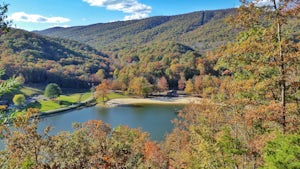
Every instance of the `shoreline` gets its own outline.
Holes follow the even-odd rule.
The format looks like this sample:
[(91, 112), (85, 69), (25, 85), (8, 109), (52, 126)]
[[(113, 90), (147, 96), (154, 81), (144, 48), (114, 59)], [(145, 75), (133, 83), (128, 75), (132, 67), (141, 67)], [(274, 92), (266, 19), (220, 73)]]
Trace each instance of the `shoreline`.
[(44, 112), (40, 112), (39, 115), (41, 117), (57, 114), (63, 112), (69, 111), (71, 110), (83, 108), (88, 107), (95, 106), (96, 104), (97, 103), (92, 101), (95, 99), (92, 98), (90, 98), (82, 102), (75, 104), (65, 107), (57, 109), (45, 111)]
[(182, 97), (163, 97), (145, 98), (119, 98), (110, 100), (105, 103), (105, 105), (109, 107), (113, 107), (125, 105), (145, 104), (163, 104), (167, 105), (174, 104), (200, 104), (202, 100), (201, 98), (195, 97), (184, 97), (180, 96)]
[[(181, 96), (177, 97), (163, 97), (143, 98), (129, 98), (131, 97), (125, 98), (120, 98), (112, 99), (106, 102), (104, 106), (107, 107), (115, 107), (124, 105), (128, 105), (149, 104), (171, 105), (179, 105), (196, 104), (200, 104), (202, 100), (202, 98), (187, 96), (189, 97), (184, 96)], [(56, 114), (76, 109), (78, 109), (93, 106), (100, 106), (93, 102), (92, 101), (91, 103), (92, 99), (88, 99), (88, 100), (81, 102), (81, 103), (58, 109), (46, 111), (44, 112), (40, 112), (40, 117), (42, 117)]]

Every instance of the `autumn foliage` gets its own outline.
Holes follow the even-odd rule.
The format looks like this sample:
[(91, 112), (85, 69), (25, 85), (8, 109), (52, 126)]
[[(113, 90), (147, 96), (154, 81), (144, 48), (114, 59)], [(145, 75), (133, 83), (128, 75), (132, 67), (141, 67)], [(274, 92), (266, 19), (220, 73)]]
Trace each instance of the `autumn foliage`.
[(166, 164), (166, 159), (163, 152), (158, 144), (151, 141), (148, 134), (143, 132), (139, 129), (131, 129), (125, 126), (120, 126), (114, 129), (112, 129), (106, 124), (101, 121), (92, 120), (82, 124), (74, 124), (74, 132), (62, 132), (55, 135), (48, 135), (52, 128), (46, 127), (43, 132), (38, 132), (37, 127), (39, 119), (37, 115), (38, 111), (35, 109), (31, 109), (26, 113), (15, 118), (13, 130), (5, 125), (0, 126), (2, 138), (5, 138), (6, 148), (0, 152), (0, 168), (74, 168), (78, 169), (87, 168), (131, 168), (142, 167), (146, 168), (150, 167), (165, 168)]
[[(176, 54), (165, 57), (157, 56), (146, 57), (128, 56), (125, 61), (130, 65), (114, 71), (115, 82), (121, 83), (112, 85), (109, 81), (103, 80), (96, 88), (96, 95), (104, 99), (111, 87), (121, 88), (129, 93), (145, 97), (155, 89), (163, 91), (171, 87), (179, 89), (191, 94), (198, 93), (202, 98), (202, 103), (189, 105), (179, 112), (178, 118), (174, 120), (174, 130), (166, 136), (165, 141), (160, 144), (150, 140), (149, 134), (137, 129), (132, 129), (126, 126), (121, 126), (113, 128), (101, 121), (91, 121), (81, 124), (74, 124), (74, 132), (62, 132), (55, 135), (49, 135), (50, 127), (41, 132), (37, 131), (38, 121), (36, 109), (29, 109), (27, 113), (16, 116), (13, 130), (5, 124), (0, 125), (1, 135), (7, 146), (0, 153), (0, 168), (125, 168), (222, 168), (226, 169), (253, 168), (299, 168), (300, 95), (299, 88), (300, 45), (299, 38), (289, 31), (288, 22), (295, 21), (299, 22), (300, 5), (298, 1), (286, 0), (248, 1), (243, 0), (241, 6), (237, 11), (236, 17), (229, 19), (240, 32), (236, 39), (214, 52), (208, 53), (206, 59), (201, 58), (185, 47), (174, 43), (166, 44), (171, 49), (185, 49), (184, 58)], [(220, 72), (215, 74), (208, 74), (213, 72)]]

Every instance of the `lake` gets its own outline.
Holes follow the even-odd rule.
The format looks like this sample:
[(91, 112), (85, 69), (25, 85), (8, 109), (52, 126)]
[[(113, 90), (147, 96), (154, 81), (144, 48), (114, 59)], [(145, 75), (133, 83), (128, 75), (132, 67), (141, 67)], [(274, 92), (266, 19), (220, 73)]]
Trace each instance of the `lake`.
[(50, 125), (50, 126), (54, 127), (53, 131), (50, 133), (55, 134), (61, 131), (73, 131), (72, 127), (72, 123), (77, 122), (81, 123), (86, 122), (89, 120), (101, 120), (109, 124), (112, 128), (116, 127), (120, 125), (124, 125), (128, 126), (132, 128), (141, 128), (142, 131), (150, 133), (151, 139), (157, 141), (162, 141), (167, 133), (171, 132), (173, 128), (173, 124), (171, 122), (176, 116), (176, 112), (180, 110), (184, 106), (168, 105), (140, 105), (138, 106), (120, 106), (108, 108), (98, 107), (90, 107), (61, 113), (49, 116), (43, 118), (39, 124), (39, 128), (43, 128)]

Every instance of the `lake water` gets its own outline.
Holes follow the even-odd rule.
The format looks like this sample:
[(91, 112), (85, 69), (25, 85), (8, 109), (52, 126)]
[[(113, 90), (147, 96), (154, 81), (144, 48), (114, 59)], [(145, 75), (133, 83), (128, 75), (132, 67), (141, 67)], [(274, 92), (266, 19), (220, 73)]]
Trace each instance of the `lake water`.
[(171, 132), (173, 128), (173, 124), (171, 122), (176, 116), (176, 112), (182, 108), (182, 106), (166, 105), (140, 105), (138, 106), (121, 106), (109, 108), (97, 107), (90, 107), (61, 113), (43, 118), (39, 125), (39, 128), (42, 128), (46, 126), (50, 126), (54, 127), (52, 134), (54, 134), (60, 131), (73, 131), (72, 127), (72, 123), (77, 122), (81, 123), (86, 122), (89, 120), (101, 120), (109, 124), (112, 128), (116, 127), (120, 125), (124, 125), (128, 126), (132, 128), (140, 128), (144, 131), (150, 133), (151, 139), (157, 141), (162, 141), (167, 133)]

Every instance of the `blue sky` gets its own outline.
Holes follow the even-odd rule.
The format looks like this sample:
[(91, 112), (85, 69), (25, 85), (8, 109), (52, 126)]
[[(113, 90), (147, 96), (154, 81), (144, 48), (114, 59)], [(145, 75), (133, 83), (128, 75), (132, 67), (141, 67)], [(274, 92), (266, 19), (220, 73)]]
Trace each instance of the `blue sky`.
[(216, 0), (212, 1), (208, 0), (7, 0), (3, 2), (9, 3), (9, 9), (8, 13), (9, 19), (13, 20), (13, 26), (19, 28), (31, 31), (34, 30), (40, 30), (56, 26), (61, 26), (65, 27), (72, 26), (87, 25), (97, 23), (102, 23), (125, 20), (138, 19), (154, 16), (165, 15), (173, 15), (187, 13), (197, 11), (206, 10), (221, 9), (237, 7), (239, 4), (239, 0)]

